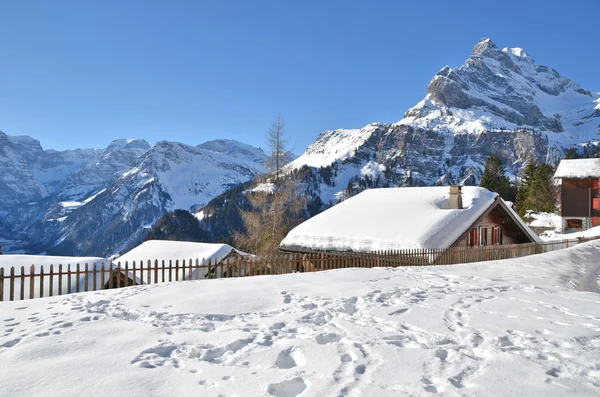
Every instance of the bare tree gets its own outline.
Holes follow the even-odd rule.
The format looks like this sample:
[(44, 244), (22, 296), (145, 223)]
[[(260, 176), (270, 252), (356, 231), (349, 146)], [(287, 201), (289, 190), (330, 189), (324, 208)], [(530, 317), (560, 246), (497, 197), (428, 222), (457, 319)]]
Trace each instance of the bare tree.
[(285, 236), (289, 229), (297, 224), (302, 217), (306, 204), (305, 194), (301, 190), (301, 185), (292, 172), (284, 173), (283, 167), (292, 159), (292, 154), (287, 148), (287, 139), (285, 135), (285, 122), (279, 115), (276, 120), (272, 123), (267, 133), (267, 141), (268, 155), (264, 165), (271, 172), (264, 181), (257, 188), (246, 192), (246, 199), (249, 208), (241, 211), (246, 233), (236, 233), (233, 238), (238, 246), (258, 255), (273, 254), (277, 252), (279, 243)]

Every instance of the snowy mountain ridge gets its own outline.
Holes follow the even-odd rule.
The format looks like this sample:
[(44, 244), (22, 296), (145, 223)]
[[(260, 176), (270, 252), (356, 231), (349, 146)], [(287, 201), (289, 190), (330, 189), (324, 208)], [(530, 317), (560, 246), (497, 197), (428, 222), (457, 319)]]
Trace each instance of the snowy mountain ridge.
[(5, 244), (5, 250), (75, 254), (94, 252), (111, 255), (142, 239), (145, 232), (167, 211), (179, 208), (186, 209), (200, 207), (228, 188), (255, 177), (266, 171), (263, 165), (265, 157), (263, 150), (232, 140), (216, 140), (193, 146), (175, 142), (161, 141), (151, 146), (144, 140), (121, 139), (111, 142), (106, 149), (82, 149), (65, 151), (43, 150), (38, 141), (29, 137), (15, 137), (1, 133), (0, 140), (6, 144), (0, 146), (0, 198), (4, 198), (0, 214), (0, 244)]
[[(311, 168), (316, 175), (311, 182), (324, 202), (342, 200), (348, 190), (382, 186), (407, 186), (457, 183), (464, 184), (477, 184), (488, 156), (493, 153), (502, 159), (513, 177), (518, 175), (520, 168), (529, 157), (555, 164), (563, 155), (566, 148), (600, 140), (600, 93), (593, 93), (549, 67), (537, 64), (522, 48), (499, 48), (487, 37), (476, 44), (469, 58), (458, 68), (443, 67), (428, 84), (426, 97), (406, 112), (401, 120), (392, 124), (372, 123), (360, 129), (341, 129), (322, 133), (301, 156), (289, 165), (289, 169)], [(322, 182), (323, 169), (328, 181)]]

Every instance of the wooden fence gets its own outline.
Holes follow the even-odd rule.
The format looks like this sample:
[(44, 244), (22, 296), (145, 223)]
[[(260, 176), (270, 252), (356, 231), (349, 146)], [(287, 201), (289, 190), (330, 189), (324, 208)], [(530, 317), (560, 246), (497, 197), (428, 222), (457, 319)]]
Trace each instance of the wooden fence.
[(73, 264), (41, 266), (0, 268), (0, 302), (57, 296), (72, 293), (175, 281), (208, 279), (302, 272), (310, 272), (346, 268), (359, 268), (446, 265), (515, 258), (563, 249), (594, 238), (587, 239), (566, 240), (536, 244), (526, 244), (478, 247), (460, 247), (448, 249), (417, 249), (379, 252), (366, 254), (349, 252), (339, 253), (307, 253), (281, 254), (259, 258), (232, 258), (217, 262), (197, 259), (166, 261), (150, 260), (128, 263), (117, 262)]

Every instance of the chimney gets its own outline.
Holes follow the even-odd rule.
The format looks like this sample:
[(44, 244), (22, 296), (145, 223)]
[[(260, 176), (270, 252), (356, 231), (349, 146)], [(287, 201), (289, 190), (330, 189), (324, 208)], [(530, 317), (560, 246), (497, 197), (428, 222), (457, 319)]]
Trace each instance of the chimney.
[(451, 185), (450, 188), (448, 203), (448, 209), (463, 209), (462, 196), (462, 191), (461, 193), (462, 188), (461, 186)]

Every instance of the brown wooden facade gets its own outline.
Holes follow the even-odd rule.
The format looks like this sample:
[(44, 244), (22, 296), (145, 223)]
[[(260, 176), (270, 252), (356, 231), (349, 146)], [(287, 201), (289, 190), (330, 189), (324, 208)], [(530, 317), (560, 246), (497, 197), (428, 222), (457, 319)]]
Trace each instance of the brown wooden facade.
[(598, 226), (600, 215), (600, 197), (599, 188), (600, 180), (597, 178), (563, 178), (561, 192), (561, 215), (567, 224), (567, 228), (581, 228), (581, 218), (587, 218), (591, 219), (591, 226)]
[(502, 200), (497, 199), (480, 218), (474, 222), (471, 226), (451, 247), (470, 247), (534, 243), (535, 241), (516, 218), (516, 215), (506, 206)]

